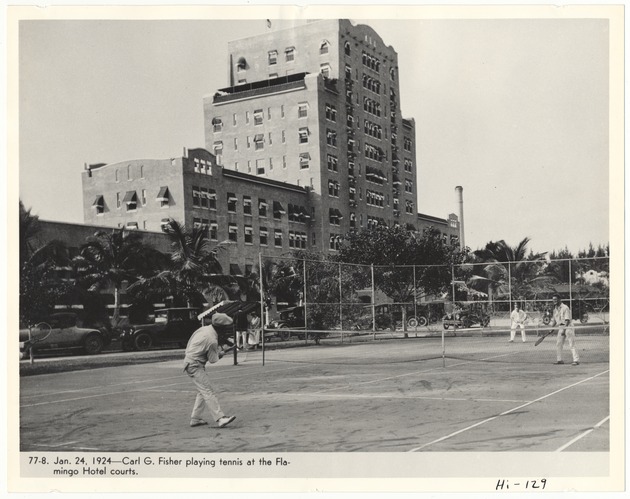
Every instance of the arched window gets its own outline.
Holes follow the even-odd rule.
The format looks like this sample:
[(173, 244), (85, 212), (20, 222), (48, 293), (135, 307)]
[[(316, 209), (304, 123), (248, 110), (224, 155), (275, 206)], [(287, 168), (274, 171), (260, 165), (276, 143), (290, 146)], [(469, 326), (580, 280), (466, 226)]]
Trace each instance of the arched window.
[(237, 71), (242, 71), (246, 70), (247, 63), (244, 57), (240, 57), (237, 62), (236, 68), (237, 66)]
[(327, 54), (329, 49), (330, 44), (327, 40), (323, 40), (320, 46), (320, 55)]
[(346, 41), (344, 45), (344, 50), (346, 55), (350, 55), (351, 51), (351, 49), (350, 42)]

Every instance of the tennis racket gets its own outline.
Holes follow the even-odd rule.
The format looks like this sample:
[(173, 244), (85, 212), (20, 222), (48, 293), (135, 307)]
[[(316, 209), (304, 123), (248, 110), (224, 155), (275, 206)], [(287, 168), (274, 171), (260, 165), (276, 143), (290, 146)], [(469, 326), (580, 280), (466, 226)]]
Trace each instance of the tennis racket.
[(543, 334), (540, 338), (539, 337), (535, 343), (535, 346), (538, 346), (548, 335), (552, 334), (555, 330), (556, 329), (550, 329), (547, 333)]

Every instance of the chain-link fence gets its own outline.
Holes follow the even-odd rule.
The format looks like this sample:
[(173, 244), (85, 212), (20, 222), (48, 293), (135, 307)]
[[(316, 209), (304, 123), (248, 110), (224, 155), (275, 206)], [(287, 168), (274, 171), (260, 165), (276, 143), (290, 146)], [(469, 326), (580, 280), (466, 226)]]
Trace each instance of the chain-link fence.
[(516, 304), (527, 314), (527, 324), (543, 327), (550, 321), (552, 313), (552, 296), (556, 293), (571, 310), (575, 325), (598, 322), (605, 325), (609, 323), (609, 258), (605, 257), (472, 263), (448, 266), (432, 265), (389, 266), (361, 265), (293, 257), (261, 257), (259, 261), (259, 280), (265, 317), (266, 339), (317, 341), (325, 339), (341, 341), (363, 334), (380, 334), (427, 335), (470, 328), (491, 329), (510, 329), (512, 321), (510, 316)]

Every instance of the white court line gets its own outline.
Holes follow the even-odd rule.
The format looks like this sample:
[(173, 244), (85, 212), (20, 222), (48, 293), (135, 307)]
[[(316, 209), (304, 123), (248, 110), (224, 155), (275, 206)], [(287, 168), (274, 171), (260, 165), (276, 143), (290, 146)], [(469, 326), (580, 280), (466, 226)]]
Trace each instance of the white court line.
[[(38, 394), (25, 395), (20, 398), (24, 400), (46, 396), (51, 396), (69, 393), (78, 393), (86, 391), (91, 391), (98, 388), (124, 386), (145, 383), (155, 383), (155, 382), (181, 378), (181, 375), (177, 376), (172, 376), (154, 379), (137, 380), (105, 385), (101, 384), (96, 386), (87, 387), (70, 390), (65, 390), (54, 392), (46, 392)], [(261, 366), (253, 366), (248, 370), (250, 371)], [(229, 368), (225, 366), (220, 370), (226, 370)], [(241, 373), (249, 372), (242, 369)], [(219, 372), (215, 367), (215, 372)], [(60, 372), (55, 374), (61, 374)]]
[(422, 445), (422, 446), (412, 449), (408, 452), (416, 452), (436, 443), (449, 439), (455, 436), (494, 420), (502, 416), (504, 416), (535, 403), (540, 401), (573, 387), (598, 377), (609, 372), (609, 370), (604, 371), (593, 376), (572, 384), (526, 403), (479, 422), (457, 431), (445, 436)]
[[(33, 407), (37, 406), (55, 404), (87, 399), (132, 393), (137, 392), (144, 392), (158, 390), (160, 389), (189, 383), (189, 381), (181, 381), (181, 382), (138, 389), (90, 395), (88, 396), (42, 402), (20, 405), (20, 408)], [(244, 373), (237, 375), (218, 377), (213, 377), (213, 379), (218, 380), (228, 379), (241, 377)], [(297, 367), (290, 367), (292, 368), (280, 369), (267, 372), (277, 372), (297, 369)]]
[(608, 416), (602, 420), (598, 423), (592, 428), (584, 432), (573, 439), (566, 444), (557, 449), (556, 452), (561, 452), (573, 444), (589, 434), (603, 425), (607, 421), (611, 418)]
[[(518, 403), (525, 402), (524, 400), (504, 399), (489, 399), (467, 398), (463, 397), (459, 398), (453, 397), (443, 397), (435, 396), (431, 397), (427, 396), (383, 395), (364, 394), (328, 394), (325, 396), (332, 398), (357, 399), (371, 399), (375, 398), (388, 399), (402, 399), (425, 400), (450, 401), (481, 402), (488, 402), (507, 403), (505, 402)], [(278, 395), (288, 397), (310, 397), (317, 396), (323, 392), (316, 392), (314, 393), (280, 393), (274, 395)]]

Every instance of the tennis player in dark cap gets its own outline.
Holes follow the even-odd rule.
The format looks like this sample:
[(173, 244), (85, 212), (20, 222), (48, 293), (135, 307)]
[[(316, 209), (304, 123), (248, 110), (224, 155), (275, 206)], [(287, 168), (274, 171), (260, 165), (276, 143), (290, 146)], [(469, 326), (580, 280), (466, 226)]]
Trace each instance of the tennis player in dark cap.
[(231, 326), (233, 322), (231, 318), (225, 314), (217, 313), (212, 318), (211, 325), (201, 327), (194, 332), (187, 345), (184, 362), (184, 370), (194, 383), (198, 391), (191, 416), (190, 426), (194, 427), (208, 424), (202, 417), (203, 411), (207, 407), (211, 416), (221, 429), (235, 420), (235, 416), (226, 416), (221, 409), (217, 398), (212, 387), (210, 378), (205, 369), (206, 363), (214, 364), (223, 357), (224, 349), (219, 346), (219, 338), (224, 329)]

